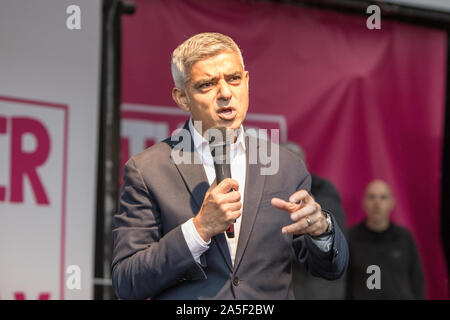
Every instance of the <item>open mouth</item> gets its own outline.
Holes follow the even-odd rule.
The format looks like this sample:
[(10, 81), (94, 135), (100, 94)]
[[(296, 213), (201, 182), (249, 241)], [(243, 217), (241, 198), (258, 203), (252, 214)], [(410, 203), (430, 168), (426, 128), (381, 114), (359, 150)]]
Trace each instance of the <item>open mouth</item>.
[(231, 107), (223, 107), (218, 111), (218, 115), (221, 119), (226, 120), (233, 120), (236, 116), (237, 113), (235, 109)]

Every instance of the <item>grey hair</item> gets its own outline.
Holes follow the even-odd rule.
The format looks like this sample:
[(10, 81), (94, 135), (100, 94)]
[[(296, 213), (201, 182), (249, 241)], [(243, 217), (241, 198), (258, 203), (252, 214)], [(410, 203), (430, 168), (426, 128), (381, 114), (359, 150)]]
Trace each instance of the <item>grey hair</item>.
[(173, 51), (171, 62), (171, 70), (173, 79), (176, 87), (185, 90), (185, 85), (189, 80), (189, 74), (192, 67), (196, 62), (202, 59), (215, 56), (224, 51), (231, 51), (238, 54), (242, 68), (245, 69), (241, 51), (237, 44), (228, 36), (218, 33), (212, 33), (208, 32), (195, 35), (186, 40)]

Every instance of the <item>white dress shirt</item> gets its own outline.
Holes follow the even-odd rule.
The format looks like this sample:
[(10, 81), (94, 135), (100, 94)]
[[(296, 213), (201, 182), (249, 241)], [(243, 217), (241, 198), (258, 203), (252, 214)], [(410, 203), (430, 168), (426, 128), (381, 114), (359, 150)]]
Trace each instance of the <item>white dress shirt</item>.
[[(242, 211), (242, 215), (244, 214), (243, 209), (245, 185), (246, 181), (246, 155), (245, 138), (243, 126), (240, 126), (236, 142), (231, 145), (230, 152), (230, 163), (232, 179), (236, 180), (239, 185), (239, 191), (241, 195)], [(200, 156), (209, 184), (213, 183), (216, 177), (213, 158), (210, 151), (208, 141), (193, 127), (192, 116), (189, 120), (189, 128), (194, 144), (194, 149)], [(205, 242), (198, 233), (191, 218), (181, 226), (184, 237), (191, 252), (195, 260), (200, 264), (200, 257), (209, 247), (211, 241)], [(234, 228), (235, 238), (229, 238), (225, 236), (227, 241), (232, 263), (234, 263), (239, 236), (241, 221), (241, 217), (239, 217), (234, 224)], [(325, 238), (313, 238), (313, 241), (321, 250), (326, 252), (330, 250), (332, 242), (332, 235)]]

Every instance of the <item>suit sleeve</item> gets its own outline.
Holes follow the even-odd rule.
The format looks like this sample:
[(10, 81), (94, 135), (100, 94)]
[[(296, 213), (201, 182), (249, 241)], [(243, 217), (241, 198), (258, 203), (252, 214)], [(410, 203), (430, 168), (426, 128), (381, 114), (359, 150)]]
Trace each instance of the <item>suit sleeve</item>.
[[(344, 236), (332, 213), (332, 212), (327, 211), (332, 218), (334, 229), (332, 249), (328, 252), (320, 250), (309, 235), (303, 235), (294, 237), (293, 244), (294, 251), (299, 262), (304, 265), (311, 275), (318, 277), (321, 277), (330, 280), (334, 280), (340, 278), (344, 273), (348, 264), (349, 255), (348, 246)], [(304, 168), (306, 175), (297, 188), (297, 190), (307, 190), (310, 194), (311, 177)]]
[(144, 299), (153, 297), (168, 287), (175, 285), (185, 277), (188, 271), (201, 274), (202, 277), (206, 277), (200, 266), (196, 264), (185, 240), (180, 225), (162, 236), (162, 231), (159, 207), (153, 196), (144, 183), (140, 172), (131, 158), (124, 167), (124, 185), (122, 189), (119, 206), (119, 212), (114, 216), (113, 241), (112, 279), (114, 290), (120, 299)]
[(335, 186), (328, 180), (324, 180), (324, 184), (321, 189), (321, 193), (320, 197), (315, 200), (324, 208), (330, 211), (335, 219), (345, 237), (347, 237), (347, 230), (345, 222), (345, 213), (342, 207), (339, 193)]

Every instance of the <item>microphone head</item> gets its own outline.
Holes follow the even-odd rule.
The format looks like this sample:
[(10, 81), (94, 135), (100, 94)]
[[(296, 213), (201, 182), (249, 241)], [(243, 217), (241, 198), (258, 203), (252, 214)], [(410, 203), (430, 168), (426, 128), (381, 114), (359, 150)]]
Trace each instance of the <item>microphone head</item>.
[(230, 146), (235, 140), (235, 136), (237, 131), (232, 129), (228, 129), (225, 127), (214, 127), (207, 130), (206, 139), (208, 140), (211, 153), (213, 158), (215, 171), (216, 175), (216, 179), (218, 184), (223, 180), (227, 178), (231, 178), (230, 153)]
[(207, 130), (206, 139), (208, 140), (211, 153), (215, 164), (223, 164), (230, 165), (229, 156), (229, 148), (232, 143), (234, 143), (237, 130), (229, 129), (225, 127), (214, 127)]

